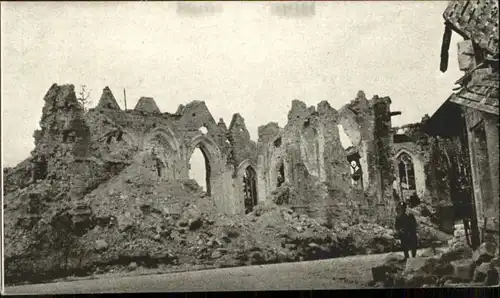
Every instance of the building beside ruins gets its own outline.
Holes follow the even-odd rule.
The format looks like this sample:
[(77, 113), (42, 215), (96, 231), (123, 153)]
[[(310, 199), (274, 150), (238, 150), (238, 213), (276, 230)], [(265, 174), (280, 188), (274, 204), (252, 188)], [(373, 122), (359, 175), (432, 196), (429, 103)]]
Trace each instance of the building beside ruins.
[(462, 1), (450, 3), (443, 14), (445, 21), (445, 32), (443, 37), (441, 71), (446, 71), (448, 63), (448, 50), (453, 32), (458, 34), (464, 39), (458, 43), (458, 55), (459, 69), (465, 73), (456, 83), (458, 86), (450, 96), (430, 119), (427, 125), (427, 132), (455, 143), (459, 157), (455, 165), (450, 161), (450, 175), (454, 177), (454, 197), (463, 197), (461, 207), (465, 216), (471, 218), (472, 230), (476, 229), (475, 224), (479, 219), (479, 229), (486, 231), (499, 231), (499, 151), (498, 138), (499, 128), (498, 107), (499, 99), (498, 10), (498, 1)]

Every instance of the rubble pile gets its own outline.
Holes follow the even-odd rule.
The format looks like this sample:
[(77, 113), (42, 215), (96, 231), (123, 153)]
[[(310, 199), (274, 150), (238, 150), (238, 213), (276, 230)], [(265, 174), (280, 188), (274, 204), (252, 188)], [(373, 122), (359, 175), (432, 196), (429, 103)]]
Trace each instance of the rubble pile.
[[(166, 272), (179, 269), (190, 270), (206, 267), (224, 267), (320, 259), (358, 254), (390, 252), (398, 248), (392, 230), (367, 221), (355, 224), (334, 219), (330, 225), (295, 211), (287, 205), (277, 205), (270, 201), (257, 205), (253, 212), (246, 215), (230, 216), (216, 212), (215, 204), (193, 180), (177, 181), (159, 181), (155, 173), (139, 164), (133, 164), (77, 201), (73, 201), (64, 196), (53, 196), (50, 181), (43, 181), (12, 193), (6, 199), (6, 228), (8, 232), (6, 242), (6, 263), (7, 283), (44, 281), (71, 275), (88, 275), (120, 270), (131, 271), (140, 267), (158, 268)], [(26, 213), (35, 211), (42, 215), (29, 220)]]
[(381, 265), (372, 268), (372, 274), (373, 278), (371, 285), (377, 287), (432, 287), (489, 286), (495, 286), (499, 285), (500, 261), (498, 253), (498, 246), (492, 242), (483, 242), (476, 251), (472, 251), (470, 247), (464, 245), (460, 246), (456, 245), (444, 250), (429, 250), (414, 258), (409, 258), (405, 263), (402, 254), (392, 254), (384, 260)]

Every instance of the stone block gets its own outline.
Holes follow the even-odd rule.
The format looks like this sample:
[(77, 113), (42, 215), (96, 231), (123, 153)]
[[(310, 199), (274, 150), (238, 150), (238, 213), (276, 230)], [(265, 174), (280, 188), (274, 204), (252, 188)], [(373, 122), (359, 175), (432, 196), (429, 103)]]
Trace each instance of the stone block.
[(497, 267), (489, 266), (489, 268), (487, 272), (486, 273), (486, 278), (484, 282), (486, 286), (498, 286), (500, 283), (499, 273), (500, 271), (500, 267)]
[(488, 242), (486, 242), (481, 244), (479, 248), (473, 253), (473, 259), (476, 264), (479, 265), (484, 262), (488, 262), (492, 260), (495, 256), (496, 246), (494, 243)]
[(458, 238), (465, 237), (465, 230), (454, 230), (454, 234), (453, 232), (454, 237)]
[(439, 259), (443, 262), (449, 262), (457, 260), (472, 258), (473, 252), (471, 248), (467, 246), (460, 246), (462, 247), (458, 247), (452, 248), (442, 254)]
[(107, 249), (108, 247), (108, 243), (104, 240), (100, 239), (95, 242), (95, 249), (98, 251), (103, 251)]
[(425, 268), (426, 264), (426, 259), (419, 257), (415, 257), (417, 258), (409, 258), (406, 263), (406, 266), (404, 270), (404, 274), (408, 274), (418, 272), (420, 272)]
[(463, 281), (471, 281), (473, 277), (474, 273), (475, 265), (474, 261), (470, 259), (464, 259), (466, 260), (461, 260), (453, 261), (450, 263), (453, 268), (453, 276)]
[(487, 274), (491, 266), (491, 264), (489, 263), (482, 263), (481, 265), (477, 266), (474, 272), (473, 281), (476, 282), (484, 282), (486, 279)]
[(494, 258), (489, 262), (493, 265), (492, 266), (496, 267), (500, 267), (500, 259), (498, 256)]
[(379, 266), (377, 266), (372, 268), (372, 273), (373, 281), (378, 282), (382, 282), (386, 280), (388, 275), (391, 275), (398, 272), (398, 271), (402, 269), (394, 264), (387, 265), (386, 264)]
[(422, 269), (423, 272), (430, 273), (434, 275), (440, 276), (444, 276), (451, 275), (453, 272), (453, 268), (450, 264), (450, 263), (439, 258), (442, 256), (437, 256), (426, 259), (425, 264), (425, 265)]
[(437, 277), (432, 275), (427, 275), (411, 274), (405, 277), (405, 287), (422, 287), (425, 285), (435, 286), (438, 282), (438, 278)]
[(428, 248), (426, 249), (420, 253), (420, 257), (425, 257), (425, 258), (434, 256), (438, 253), (437, 252), (436, 250), (431, 248)]

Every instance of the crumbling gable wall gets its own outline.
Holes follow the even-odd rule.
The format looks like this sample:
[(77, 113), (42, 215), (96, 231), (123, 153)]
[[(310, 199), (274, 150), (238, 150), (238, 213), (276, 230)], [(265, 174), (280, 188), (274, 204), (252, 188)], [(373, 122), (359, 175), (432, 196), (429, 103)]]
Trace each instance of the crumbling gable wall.
[[(228, 130), (222, 118), (217, 124), (203, 101), (193, 101), (185, 106), (181, 105), (175, 114), (161, 113), (152, 98), (142, 97), (134, 109), (128, 111), (104, 109), (105, 103), (100, 103), (96, 109), (91, 109), (87, 118), (92, 120), (96, 138), (100, 140), (97, 147), (106, 148), (108, 157), (128, 158), (141, 165), (140, 170), (157, 172), (159, 179), (172, 180), (180, 180), (189, 179), (190, 159), (195, 149), (199, 148), (205, 157), (207, 173), (207, 192), (220, 211), (231, 213), (243, 213), (241, 178), (237, 174), (242, 172), (238, 167), (245, 163), (256, 168), (256, 144), (252, 142), (244, 123), (244, 119), (237, 113), (234, 117)], [(102, 98), (109, 103), (111, 91), (105, 88)], [(122, 147), (122, 151), (117, 150)]]
[(258, 165), (260, 196), (269, 199), (281, 189), (287, 189), (290, 194), (288, 203), (295, 208), (305, 207), (309, 214), (316, 217), (326, 218), (329, 201), (329, 190), (333, 189), (349, 191), (349, 171), (345, 153), (341, 145), (337, 126), (338, 122), (337, 112), (326, 102), (322, 102), (316, 107), (308, 107), (302, 102), (294, 100), (288, 116), (288, 122), (282, 130), (276, 123), (271, 123), (265, 126), (259, 127), (259, 135), (258, 148), (259, 152)]
[(379, 170), (377, 176), (379, 184), (380, 196), (384, 204), (392, 209), (394, 207), (388, 202), (393, 202), (392, 191), (392, 186), (394, 171), (392, 160), (394, 154), (393, 147), (393, 133), (390, 106), (392, 100), (388, 97), (379, 98), (376, 94), (371, 101), (373, 111), (375, 120), (374, 129), (375, 145), (376, 151), (372, 152), (374, 161), (376, 159), (376, 166)]
[[(234, 166), (233, 179), (234, 200), (237, 205), (237, 209), (248, 212), (252, 210), (254, 205), (259, 201), (257, 186), (257, 144), (251, 140), (243, 118), (240, 114), (237, 113), (233, 115), (228, 131), (227, 129), (227, 139), (231, 147), (229, 163)], [(252, 206), (245, 206), (245, 192), (247, 195), (247, 199), (252, 202), (248, 202)]]
[(264, 201), (270, 196), (272, 191), (278, 187), (278, 177), (281, 168), (284, 176), (285, 170), (284, 158), (285, 152), (285, 145), (283, 142), (283, 130), (276, 122), (272, 122), (258, 128), (258, 140), (257, 144), (258, 156), (257, 166), (258, 176), (258, 196), (260, 201)]
[[(180, 106), (176, 114), (161, 113), (152, 98), (141, 98), (134, 110), (121, 110), (109, 87), (104, 88), (101, 98), (96, 107), (85, 111), (76, 98), (73, 85), (59, 86), (55, 83), (46, 94), (40, 127), (34, 134), (35, 144), (31, 159), (6, 172), (9, 176), (8, 181), (12, 181), (19, 185), (30, 185), (30, 179), (56, 181), (71, 198), (77, 200), (106, 180), (115, 175), (128, 166), (134, 166), (136, 171), (158, 172), (160, 180), (182, 180), (189, 179), (189, 164), (193, 151), (199, 147), (205, 156), (210, 179), (208, 186), (210, 198), (221, 212), (234, 213), (243, 213), (241, 178), (241, 166), (252, 166), (256, 171), (256, 144), (251, 141), (243, 119), (239, 114), (235, 114), (229, 130), (222, 119), (217, 124), (203, 101), (194, 101), (185, 106)], [(31, 168), (33, 175), (27, 176), (20, 175), (24, 168)]]
[(386, 97), (382, 98), (375, 96), (370, 100), (367, 99), (363, 91), (359, 91), (354, 101), (344, 106), (339, 113), (340, 123), (360, 156), (360, 163), (363, 173), (363, 188), (371, 193), (376, 195), (381, 205), (393, 210), (392, 194), (391, 192), (392, 186), (392, 178), (394, 173), (392, 157), (393, 157), (393, 134), (391, 125), (390, 98)]

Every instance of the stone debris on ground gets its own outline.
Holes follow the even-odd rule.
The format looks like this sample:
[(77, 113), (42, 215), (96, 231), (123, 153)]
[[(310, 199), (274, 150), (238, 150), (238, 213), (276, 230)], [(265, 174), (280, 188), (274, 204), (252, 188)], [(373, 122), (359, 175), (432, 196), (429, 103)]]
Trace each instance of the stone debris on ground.
[(497, 245), (493, 242), (483, 242), (478, 249), (474, 251), (463, 243), (461, 246), (455, 245), (444, 250), (440, 250), (437, 254), (431, 255), (422, 253), (415, 258), (409, 258), (404, 264), (402, 254), (393, 256), (390, 260), (386, 258), (380, 265), (372, 268), (372, 277), (371, 286), (380, 287), (435, 287), (437, 286), (444, 287), (483, 286), (498, 286), (500, 269)]
[[(329, 224), (297, 212), (285, 204), (280, 206), (270, 201), (257, 205), (252, 212), (246, 215), (230, 216), (217, 212), (213, 202), (193, 180), (177, 181), (158, 181), (154, 174), (143, 169), (138, 165), (130, 165), (118, 175), (93, 190), (76, 203), (70, 200), (59, 199), (44, 203), (42, 215), (30, 228), (11, 228), (17, 241), (6, 241), (6, 253), (7, 272), (14, 283), (23, 282), (24, 274), (34, 269), (41, 274), (33, 275), (33, 279), (48, 280), (73, 275), (86, 275), (114, 271), (130, 271), (137, 267), (158, 268), (166, 272), (172, 267), (180, 265), (193, 268), (197, 266), (216, 267), (226, 267), (320, 259), (360, 254), (382, 253), (397, 250), (399, 245), (393, 230), (379, 225), (365, 217), (362, 221), (350, 221), (342, 212), (345, 207), (338, 208), (338, 220), (334, 220)], [(12, 194), (17, 195), (23, 193), (36, 194), (9, 206), (10, 214), (25, 215), (26, 207), (49, 195), (50, 184), (44, 182), (29, 189), (22, 189)], [(431, 246), (434, 241), (446, 241), (435, 228), (422, 229), (422, 245)], [(10, 216), (5, 223), (11, 227), (25, 223)], [(350, 210), (351, 214), (356, 207), (352, 206)]]

